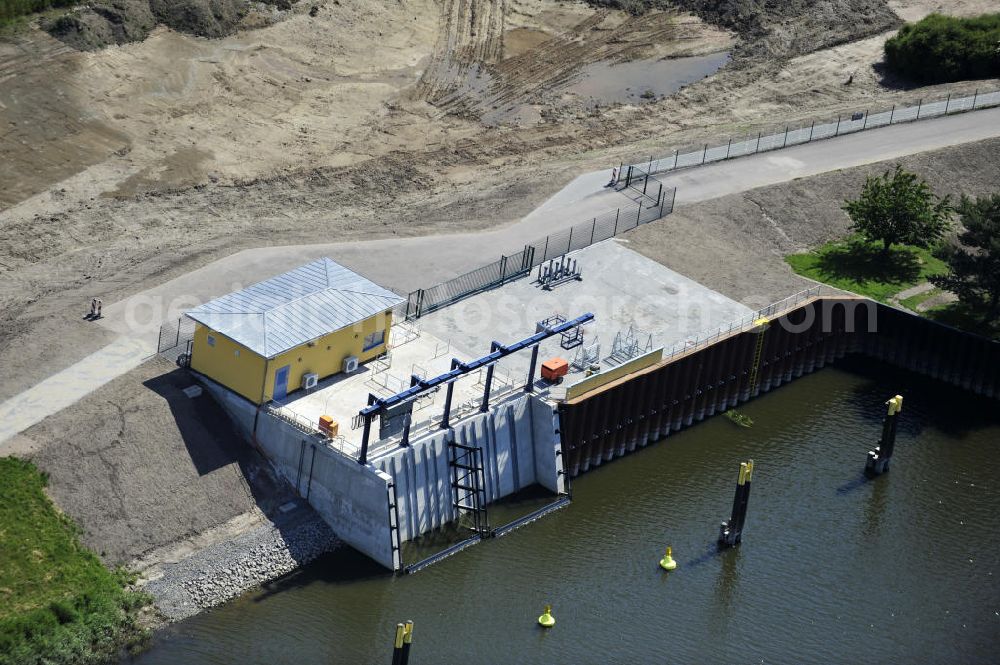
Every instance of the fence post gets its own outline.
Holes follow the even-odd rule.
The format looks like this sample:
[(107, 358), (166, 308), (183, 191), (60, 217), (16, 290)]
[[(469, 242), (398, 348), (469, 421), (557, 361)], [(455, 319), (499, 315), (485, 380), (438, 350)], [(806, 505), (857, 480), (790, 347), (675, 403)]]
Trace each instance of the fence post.
[(644, 181), (643, 190), (642, 194), (646, 196), (649, 177), (649, 173), (647, 171)]
[(869, 113), (870, 111), (866, 108), (863, 126), (863, 131), (866, 130)]
[(504, 254), (501, 257), (501, 268), (500, 283), (503, 284), (505, 280), (506, 274), (506, 268), (507, 258)]
[(574, 227), (571, 226), (570, 230), (568, 243), (566, 253), (570, 252), (572, 247), (572, 240)]
[(977, 102), (978, 98), (978, 87), (975, 91), (974, 96), (974, 100), (973, 102), (972, 109), (973, 111), (976, 107)]
[(675, 149), (673, 164), (672, 169), (676, 169), (677, 167), (677, 162), (679, 153), (679, 149)]
[(789, 127), (787, 124), (786, 127), (784, 134), (782, 148), (786, 147)]
[(707, 154), (707, 143), (706, 143), (703, 150), (703, 158), (701, 163), (704, 165)]
[(889, 125), (893, 124), (895, 107), (895, 103), (891, 109)]
[(547, 258), (547, 253), (549, 242), (549, 236), (546, 236), (544, 249), (543, 251), (543, 255), (542, 262), (544, 262)]
[(755, 155), (758, 151), (759, 153), (760, 141), (762, 133), (762, 132), (759, 131), (757, 141), (755, 147)]
[(731, 138), (730, 136), (727, 148), (726, 160), (730, 158), (730, 154), (732, 142), (732, 136)]
[(921, 98), (918, 103), (918, 111), (915, 119), (919, 119), (920, 117), (921, 112), (922, 108), (922, 98)]
[(649, 163), (647, 171), (647, 176), (652, 169), (653, 156), (651, 155), (649, 159)]
[(677, 190), (675, 186), (672, 191), (672, 197), (670, 207), (670, 212), (672, 212), (674, 208), (675, 204), (676, 194)]
[(588, 244), (592, 245), (594, 241), (594, 237), (596, 228), (596, 217), (595, 217), (592, 224), (592, 231), (590, 241), (590, 243)]
[(946, 100), (946, 106), (944, 114), (947, 115), (947, 114), (949, 110), (951, 94), (950, 92)]
[(839, 134), (841, 123), (842, 116), (838, 114), (838, 119), (837, 128), (835, 134), (835, 136), (839, 136)]
[(176, 341), (174, 347), (179, 346), (180, 327), (181, 323), (181, 318), (179, 317), (177, 322), (177, 326)]
[(618, 224), (619, 220), (620, 212), (620, 207), (616, 209), (616, 217), (614, 229), (613, 233), (613, 237), (617, 235)]
[(657, 204), (662, 206), (662, 196), (663, 186), (661, 181), (659, 185), (657, 197)]

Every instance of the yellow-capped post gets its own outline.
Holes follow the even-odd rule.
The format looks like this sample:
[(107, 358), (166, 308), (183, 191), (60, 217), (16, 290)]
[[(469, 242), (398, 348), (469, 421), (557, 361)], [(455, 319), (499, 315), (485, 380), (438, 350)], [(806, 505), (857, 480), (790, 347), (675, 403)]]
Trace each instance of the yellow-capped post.
[(404, 628), (403, 642), (401, 652), (401, 660), (400, 665), (407, 665), (409, 657), (413, 633), (413, 621), (407, 621)]
[(402, 655), (405, 636), (405, 627), (403, 623), (398, 623), (396, 627), (392, 661), (392, 665), (402, 665)]
[(881, 437), (875, 449), (868, 452), (865, 470), (865, 474), (870, 477), (878, 476), (888, 471), (891, 458), (894, 450), (898, 419), (902, 410), (903, 400), (902, 395), (896, 395), (885, 402), (887, 412), (883, 422), (883, 428)]
[(721, 523), (718, 541), (720, 548), (727, 548), (740, 544), (745, 523), (754, 465), (753, 459), (740, 464), (737, 487), (735, 492), (731, 516), (729, 520)]
[(545, 604), (543, 613), (538, 619), (538, 624), (546, 628), (549, 628), (555, 625), (555, 620), (551, 613), (551, 604)]

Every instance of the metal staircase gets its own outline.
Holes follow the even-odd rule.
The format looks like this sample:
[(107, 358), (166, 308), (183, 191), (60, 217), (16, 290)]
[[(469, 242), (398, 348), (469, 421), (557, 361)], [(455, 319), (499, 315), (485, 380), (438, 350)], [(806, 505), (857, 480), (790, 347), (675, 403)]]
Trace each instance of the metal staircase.
[(488, 521), (483, 458), (481, 448), (468, 446), (454, 442), (449, 442), (450, 456), (450, 465), (452, 469), (452, 482), (454, 505), (458, 512), (458, 521), (460, 526), (466, 526), (483, 538), (489, 537), (491, 533)]

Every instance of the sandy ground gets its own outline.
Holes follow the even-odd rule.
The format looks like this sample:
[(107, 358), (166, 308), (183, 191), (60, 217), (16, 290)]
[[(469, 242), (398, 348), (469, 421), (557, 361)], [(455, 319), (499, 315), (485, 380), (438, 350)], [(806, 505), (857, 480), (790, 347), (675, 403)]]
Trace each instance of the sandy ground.
[(629, 247), (733, 299), (756, 309), (811, 286), (812, 282), (794, 274), (783, 259), (785, 255), (802, 251), (847, 234), (850, 221), (841, 207), (845, 199), (856, 197), (867, 175), (879, 174), (899, 163), (924, 178), (938, 195), (975, 196), (996, 192), (1000, 177), (1000, 138), (814, 176), (688, 206), (663, 219), (625, 234)]
[[(552, 0), (337, 0), (320, 4), (316, 18), (304, 2), (281, 24), (210, 41), (158, 28), (147, 41), (81, 54), (38, 32), (0, 43), (0, 362), (5, 371), (0, 400), (23, 390), (111, 341), (103, 328), (80, 321), (86, 302), (98, 295), (108, 304), (244, 248), (278, 244), (328, 242), (482, 229), (517, 221), (577, 173), (776, 123), (1000, 84), (990, 81), (908, 90), (880, 73), (881, 45), (890, 33), (775, 62), (729, 67), (673, 96), (644, 103), (595, 104), (565, 89), (588, 64), (711, 53), (731, 47), (734, 36), (683, 14), (657, 13), (638, 18)], [(261, 466), (211, 408), (178, 395), (178, 375), (151, 363), (123, 376), (20, 436), (16, 444), (52, 474), (54, 499), (85, 527), (84, 540), (110, 561), (131, 561), (218, 525), (256, 523), (247, 516), (283, 493), (280, 487), (253, 488)], [(701, 204), (633, 234), (633, 247), (735, 299), (768, 298), (795, 285), (779, 256), (842, 231), (839, 202), (863, 176), (831, 173), (825, 196), (816, 179)], [(996, 141), (958, 154), (947, 166), (971, 182), (996, 184)], [(935, 9), (969, 14), (995, 6), (993, 1), (939, 3), (901, 0), (889, 4), (910, 20)]]
[[(728, 68), (661, 101), (594, 108), (561, 87), (586, 63), (707, 53), (728, 47), (733, 37), (692, 17), (659, 12), (638, 18), (550, 0), (408, 0), (403, 3), (346, 0), (322, 5), (315, 18), (302, 6), (281, 24), (217, 40), (195, 38), (160, 28), (145, 42), (77, 54), (42, 33), (0, 46), (0, 203), (9, 207), (0, 212), (0, 364), (19, 380), (4, 382), (2, 400), (108, 343), (106, 334), (81, 322), (82, 307), (95, 295), (109, 303), (215, 259), (247, 247), (478, 229), (515, 221), (581, 170), (784, 121), (990, 85), (990, 81), (907, 91), (883, 80), (876, 68), (884, 35), (785, 60)], [(948, 9), (969, 13), (990, 3), (958, 2)], [(904, 11), (914, 14), (936, 8), (930, 3), (907, 3)], [(61, 339), (57, 349), (40, 340)]]

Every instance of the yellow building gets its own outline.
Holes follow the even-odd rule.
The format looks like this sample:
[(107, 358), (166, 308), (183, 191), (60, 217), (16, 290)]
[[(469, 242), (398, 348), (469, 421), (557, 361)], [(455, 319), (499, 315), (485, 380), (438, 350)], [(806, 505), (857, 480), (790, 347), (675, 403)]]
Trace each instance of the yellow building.
[(196, 324), (191, 353), (190, 367), (257, 404), (284, 399), (287, 394), (342, 371), (353, 371), (358, 365), (385, 352), (391, 324), (392, 308), (403, 302), (402, 298), (327, 258), (323, 258), (254, 285), (208, 302), (186, 313)]

